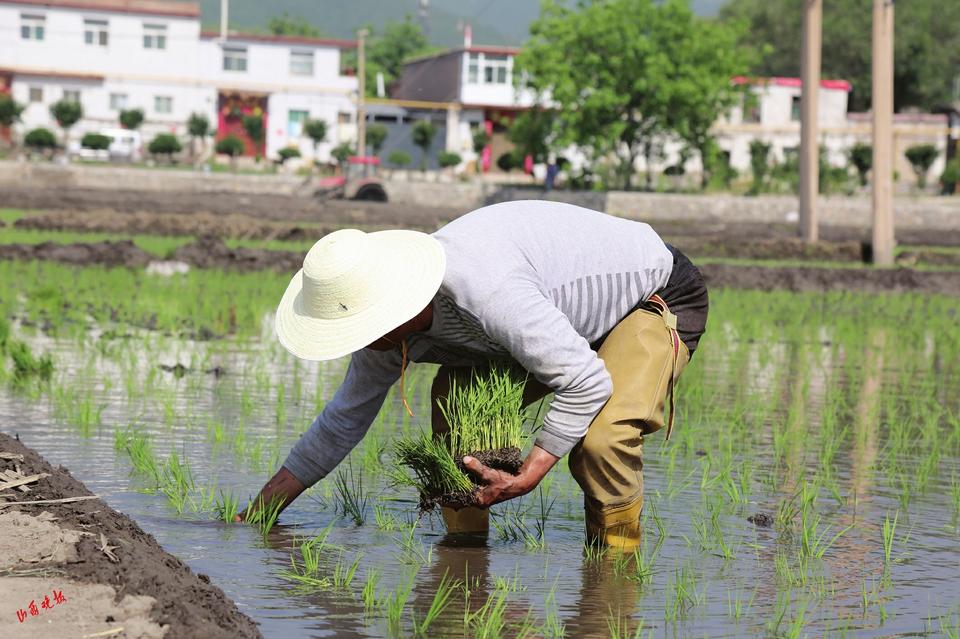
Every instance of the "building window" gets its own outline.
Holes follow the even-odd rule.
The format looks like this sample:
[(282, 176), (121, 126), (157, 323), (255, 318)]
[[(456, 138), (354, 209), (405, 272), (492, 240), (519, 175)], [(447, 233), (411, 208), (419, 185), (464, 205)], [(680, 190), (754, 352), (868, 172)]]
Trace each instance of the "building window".
[(108, 22), (104, 20), (85, 19), (84, 22), (84, 42), (89, 45), (100, 46), (108, 46)]
[(66, 101), (79, 103), (81, 101), (80, 94), (80, 90), (72, 90), (64, 89), (62, 100)]
[(801, 120), (801, 96), (792, 96), (791, 107), (791, 121), (797, 121), (797, 122)]
[(43, 102), (43, 88), (36, 86), (31, 86), (28, 93), (29, 97), (29, 102)]
[(479, 54), (470, 54), (469, 61), (468, 82), (474, 84), (479, 81)]
[(312, 76), (314, 72), (314, 56), (312, 51), (291, 51), (290, 58), (290, 72), (292, 75), (307, 76)]
[(743, 96), (742, 107), (742, 119), (744, 123), (761, 123), (762, 112), (760, 98), (756, 93), (748, 92)]
[(247, 49), (244, 47), (223, 47), (223, 69), (229, 71), (245, 72), (247, 69)]
[(291, 137), (299, 137), (302, 135), (304, 122), (308, 119), (309, 115), (306, 110), (289, 110), (288, 112), (287, 135)]
[(509, 56), (502, 54), (482, 54), (471, 53), (469, 58), (468, 73), (468, 83), (503, 84), (509, 83), (509, 69), (510, 61)]
[(154, 105), (154, 109), (156, 113), (167, 114), (172, 112), (172, 97), (166, 96), (155, 96)]
[(36, 40), (40, 41), (44, 40), (45, 32), (45, 16), (39, 15), (35, 15), (21, 14), (21, 38), (25, 40)]
[(338, 112), (338, 124), (349, 124), (352, 122), (352, 118), (351, 113), (347, 112)]
[(110, 109), (116, 111), (123, 110), (127, 108), (127, 95), (118, 93), (110, 93)]
[(167, 29), (166, 25), (152, 24), (143, 24), (144, 31), (143, 36), (143, 47), (146, 49), (166, 49), (167, 33)]

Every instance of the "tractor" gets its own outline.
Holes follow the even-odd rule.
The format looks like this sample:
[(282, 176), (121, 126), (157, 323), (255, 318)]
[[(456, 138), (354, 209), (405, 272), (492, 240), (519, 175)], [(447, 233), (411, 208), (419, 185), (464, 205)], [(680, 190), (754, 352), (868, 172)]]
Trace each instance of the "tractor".
[(346, 168), (343, 174), (320, 179), (314, 192), (314, 196), (323, 199), (334, 198), (386, 202), (387, 194), (382, 181), (377, 175), (380, 158), (375, 156), (352, 156), (347, 159)]

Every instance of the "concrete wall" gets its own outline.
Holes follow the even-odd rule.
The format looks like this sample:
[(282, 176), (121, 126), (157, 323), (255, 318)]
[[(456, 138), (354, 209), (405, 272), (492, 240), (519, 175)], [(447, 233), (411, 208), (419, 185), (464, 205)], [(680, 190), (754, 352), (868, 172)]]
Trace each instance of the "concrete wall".
[[(116, 189), (120, 184), (124, 190), (162, 191), (172, 190), (202, 193), (227, 192), (269, 194), (292, 194), (300, 191), (303, 178), (295, 176), (264, 176), (209, 174), (191, 171), (159, 170), (0, 161), (0, 191), (6, 186), (42, 188), (74, 187), (96, 189)], [(632, 219), (654, 222), (658, 221), (788, 223), (795, 222), (798, 208), (797, 198), (789, 196), (688, 195), (632, 192), (578, 192), (552, 191), (547, 199), (562, 201)], [(521, 186), (505, 186), (483, 182), (423, 181), (386, 180), (386, 188), (391, 201), (426, 206), (446, 206), (467, 211), (494, 203), (518, 199), (539, 199), (545, 196), (541, 189)], [(906, 197), (896, 199), (894, 204), (896, 223), (899, 228), (960, 229), (960, 197)], [(821, 197), (821, 223), (825, 226), (844, 226), (865, 228), (870, 225), (871, 203), (869, 197)]]

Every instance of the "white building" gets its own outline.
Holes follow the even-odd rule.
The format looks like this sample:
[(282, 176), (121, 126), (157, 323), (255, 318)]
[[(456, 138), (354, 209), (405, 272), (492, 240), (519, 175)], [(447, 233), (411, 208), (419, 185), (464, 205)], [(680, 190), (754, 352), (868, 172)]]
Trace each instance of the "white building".
[[(306, 157), (313, 155), (313, 142), (301, 135), (302, 122), (308, 117), (324, 119), (328, 125), (327, 141), (318, 148), (318, 159), (326, 160), (333, 145), (355, 136), (354, 101), (357, 78), (341, 74), (340, 50), (355, 47), (355, 42), (310, 38), (232, 34), (225, 39), (201, 31), (198, 3), (151, 0), (0, 0), (0, 87), (26, 106), (20, 127), (23, 131), (39, 126), (57, 128), (49, 112), (50, 105), (64, 98), (82, 103), (85, 118), (70, 132), (73, 139), (85, 132), (118, 126), (119, 111), (140, 107), (146, 116), (142, 129), (146, 141), (161, 131), (186, 136), (186, 123), (191, 113), (205, 114), (220, 137), (231, 132), (245, 138), (241, 115), (262, 112), (265, 117), (265, 154), (271, 158), (283, 146), (298, 146)], [(248, 140), (248, 154), (255, 152)]]

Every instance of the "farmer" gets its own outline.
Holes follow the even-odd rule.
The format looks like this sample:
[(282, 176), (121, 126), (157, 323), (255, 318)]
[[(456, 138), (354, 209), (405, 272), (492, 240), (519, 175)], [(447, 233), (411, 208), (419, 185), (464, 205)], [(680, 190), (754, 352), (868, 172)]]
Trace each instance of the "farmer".
[(462, 461), (481, 486), (477, 503), (484, 508), (443, 509), (448, 532), (486, 532), (489, 506), (531, 492), (564, 455), (584, 494), (587, 540), (627, 549), (638, 545), (643, 498), (642, 447), (644, 436), (664, 428), (670, 436), (674, 385), (705, 329), (708, 301), (701, 274), (681, 252), (663, 242), (649, 225), (566, 204), (543, 201), (515, 201), (486, 207), (466, 214), (432, 234), (401, 230), (376, 231), (340, 230), (323, 237), (307, 253), (302, 270), (293, 277), (277, 309), (276, 330), (283, 347), (300, 358), (325, 361), (353, 353), (343, 384), (260, 493), (264, 504), (278, 497), (286, 504), (331, 472), (365, 435), (394, 383), (403, 384), (407, 362), (431, 362), (441, 364), (431, 389), (433, 431), (447, 430), (437, 401), (445, 397), (452, 379), (467, 379), (492, 361), (510, 361), (529, 372), (525, 403), (556, 393), (532, 448), (516, 476), (491, 469), (469, 456)]

